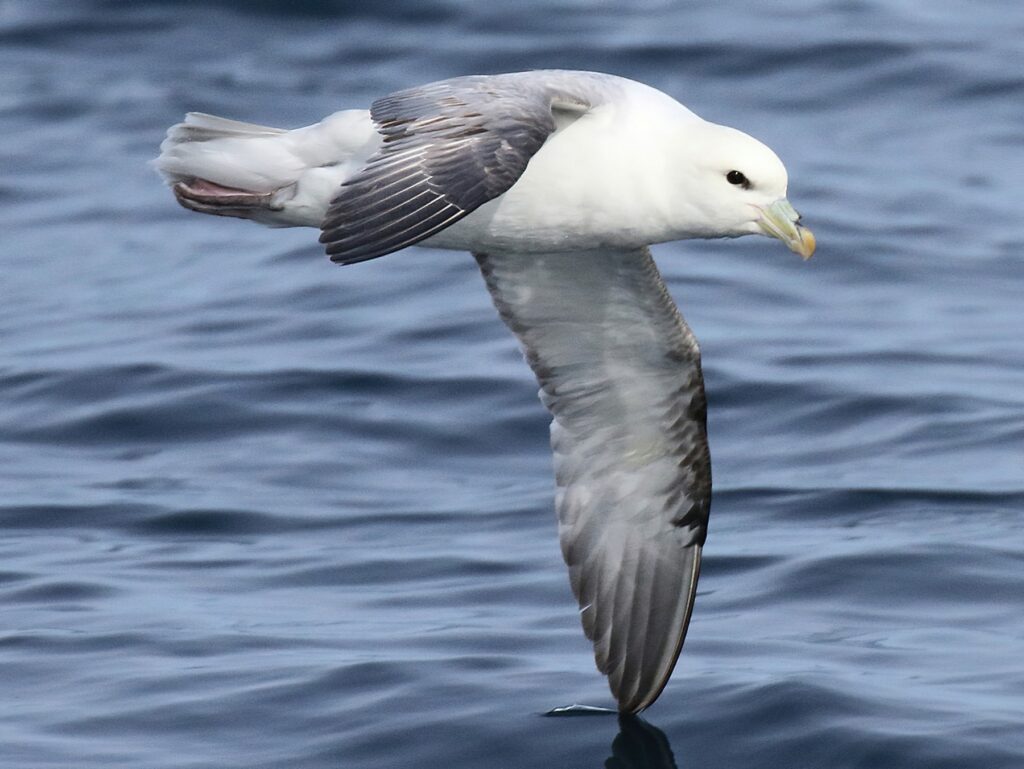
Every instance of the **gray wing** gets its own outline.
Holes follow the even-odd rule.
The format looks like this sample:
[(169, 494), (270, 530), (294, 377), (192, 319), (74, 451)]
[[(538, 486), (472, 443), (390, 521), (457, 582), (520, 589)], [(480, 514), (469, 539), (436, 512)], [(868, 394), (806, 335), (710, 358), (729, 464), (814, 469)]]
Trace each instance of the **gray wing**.
[(347, 264), (374, 258), (422, 241), (459, 220), (486, 202), (503, 194), (519, 179), (529, 161), (556, 128), (555, 111), (582, 113), (590, 106), (586, 96), (558, 86), (565, 78), (546, 78), (544, 73), (516, 73), (507, 75), (458, 78), (392, 94), (373, 103), (370, 115), (384, 139), (381, 148), (358, 174), (345, 182), (331, 203), (321, 227), (321, 241), (332, 261)]
[(675, 666), (692, 611), (710, 504), (711, 480), (706, 428), (706, 407), (698, 345), (670, 297), (647, 250), (627, 252), (610, 251), (543, 255), (475, 255), (502, 319), (518, 337), (541, 386), (541, 399), (554, 416), (551, 432), (555, 463), (560, 541), (587, 637), (593, 641), (598, 669), (606, 674), (621, 711), (638, 712), (656, 700)]

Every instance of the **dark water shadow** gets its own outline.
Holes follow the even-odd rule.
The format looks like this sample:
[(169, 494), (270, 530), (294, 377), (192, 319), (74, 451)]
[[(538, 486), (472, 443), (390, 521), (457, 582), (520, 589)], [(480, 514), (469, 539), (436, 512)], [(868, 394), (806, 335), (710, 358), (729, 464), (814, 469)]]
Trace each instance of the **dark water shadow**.
[(605, 769), (677, 769), (677, 765), (669, 742), (665, 734), (658, 728), (636, 716), (628, 715), (619, 715), (619, 732), (614, 739), (611, 746), (611, 756), (604, 762)]
[(586, 717), (618, 715), (619, 731), (611, 744), (611, 755), (604, 763), (605, 769), (678, 769), (666, 734), (637, 715), (623, 714), (607, 708), (576, 705), (566, 707), (558, 708), (543, 714), (547, 717), (563, 718), (568, 717)]

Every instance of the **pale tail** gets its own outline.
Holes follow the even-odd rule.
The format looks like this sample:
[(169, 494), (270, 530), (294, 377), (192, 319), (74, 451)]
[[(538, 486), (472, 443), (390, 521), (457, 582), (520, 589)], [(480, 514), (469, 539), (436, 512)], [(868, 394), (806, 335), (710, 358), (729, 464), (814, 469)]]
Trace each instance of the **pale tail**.
[(365, 110), (338, 111), (317, 124), (290, 131), (247, 123), (200, 113), (188, 113), (184, 121), (170, 128), (154, 165), (172, 188), (178, 201), (185, 207), (202, 213), (250, 219), (273, 226), (320, 226), (328, 206), (343, 181), (358, 169), (381, 142)]

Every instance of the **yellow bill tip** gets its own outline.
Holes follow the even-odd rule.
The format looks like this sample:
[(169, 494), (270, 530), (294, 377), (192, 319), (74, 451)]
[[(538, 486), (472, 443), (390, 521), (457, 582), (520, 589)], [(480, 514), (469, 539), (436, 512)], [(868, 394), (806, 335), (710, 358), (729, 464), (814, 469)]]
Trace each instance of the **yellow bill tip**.
[(816, 250), (816, 240), (811, 230), (799, 224), (800, 216), (785, 198), (781, 198), (766, 207), (759, 207), (760, 213), (758, 223), (763, 233), (771, 237), (778, 238), (792, 251), (798, 254), (805, 260), (809, 259)]
[(798, 239), (790, 244), (790, 248), (796, 253), (800, 255), (805, 261), (812, 257), (816, 249), (816, 240), (812, 231), (808, 228), (797, 225), (798, 236), (799, 235)]

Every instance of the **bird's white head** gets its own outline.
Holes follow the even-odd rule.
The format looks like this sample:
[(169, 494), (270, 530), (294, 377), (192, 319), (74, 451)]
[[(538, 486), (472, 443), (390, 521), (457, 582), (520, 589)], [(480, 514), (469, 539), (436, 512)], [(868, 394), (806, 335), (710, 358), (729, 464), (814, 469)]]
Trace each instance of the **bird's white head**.
[(786, 198), (788, 177), (784, 164), (772, 150), (757, 140), (735, 129), (701, 121), (687, 130), (684, 184), (688, 187), (686, 197), (692, 210), (683, 215), (693, 216), (692, 222), (699, 222), (692, 234), (704, 237), (735, 237), (750, 234), (761, 234), (780, 239), (793, 251), (807, 260), (815, 251), (815, 238), (809, 229), (800, 224), (800, 216)]

